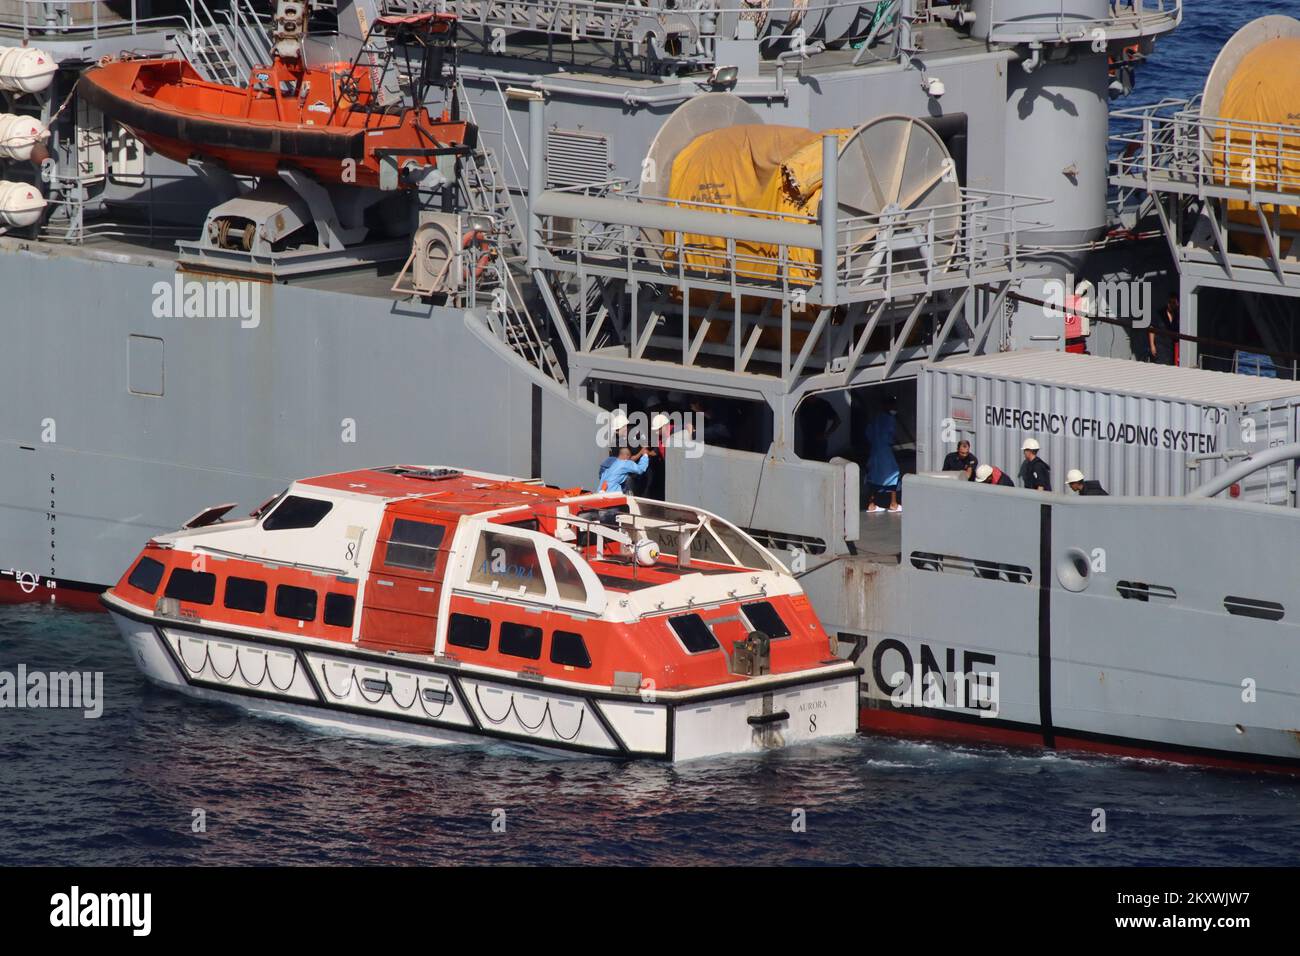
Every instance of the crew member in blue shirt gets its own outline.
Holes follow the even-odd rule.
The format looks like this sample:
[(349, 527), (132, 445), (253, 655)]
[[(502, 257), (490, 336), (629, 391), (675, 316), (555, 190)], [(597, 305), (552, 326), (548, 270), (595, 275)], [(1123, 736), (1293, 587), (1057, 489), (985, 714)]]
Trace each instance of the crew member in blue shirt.
[(627, 446), (619, 448), (617, 458), (607, 464), (601, 471), (599, 491), (626, 493), (624, 487), (630, 475), (645, 475), (650, 462), (647, 450), (642, 447), (634, 457)]

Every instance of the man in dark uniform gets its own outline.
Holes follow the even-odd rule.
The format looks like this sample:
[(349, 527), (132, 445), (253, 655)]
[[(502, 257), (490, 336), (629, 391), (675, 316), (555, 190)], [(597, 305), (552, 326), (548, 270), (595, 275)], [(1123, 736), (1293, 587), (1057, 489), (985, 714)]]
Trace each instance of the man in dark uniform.
[(1071, 469), (1066, 476), (1067, 486), (1075, 493), (1082, 496), (1109, 496), (1097, 480), (1087, 480), (1081, 470)]
[(1148, 332), (1148, 339), (1150, 359), (1154, 364), (1177, 365), (1177, 335), (1179, 331), (1179, 300), (1177, 295), (1171, 295), (1162, 314), (1153, 319), (1151, 328)]
[(973, 481), (975, 469), (979, 466), (978, 460), (971, 453), (969, 440), (963, 439), (958, 442), (956, 451), (948, 453), (943, 464), (942, 471), (960, 471), (964, 473), (967, 480)]
[(1047, 463), (1038, 457), (1040, 446), (1036, 439), (1028, 438), (1022, 444), (1024, 459), (1019, 471), (1019, 477), (1024, 488), (1049, 492), (1051, 488), (1050, 479), (1050, 468)]
[(978, 483), (986, 483), (998, 486), (1014, 487), (1014, 483), (1009, 476), (993, 465), (979, 465), (975, 471), (973, 480)]

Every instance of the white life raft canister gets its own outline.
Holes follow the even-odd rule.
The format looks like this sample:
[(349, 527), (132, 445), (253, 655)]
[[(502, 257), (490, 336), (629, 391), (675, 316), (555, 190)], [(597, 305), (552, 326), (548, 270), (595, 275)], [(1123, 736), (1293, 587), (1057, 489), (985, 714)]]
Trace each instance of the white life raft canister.
[(7, 181), (0, 181), (0, 227), (11, 228), (21, 228), (33, 225), (39, 221), (46, 205), (46, 200), (36, 186), (27, 183)]
[(48, 53), (33, 47), (0, 47), (0, 89), (18, 93), (39, 93), (49, 87), (57, 70), (57, 64)]
[(30, 116), (0, 113), (0, 159), (8, 159), (25, 161), (30, 160), (34, 146), (48, 138), (48, 132), (42, 125), (38, 119)]

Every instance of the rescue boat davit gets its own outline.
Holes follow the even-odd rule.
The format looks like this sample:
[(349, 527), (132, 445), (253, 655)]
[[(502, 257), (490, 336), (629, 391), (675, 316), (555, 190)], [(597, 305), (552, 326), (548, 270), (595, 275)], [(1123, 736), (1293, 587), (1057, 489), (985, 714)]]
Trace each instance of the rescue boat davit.
[(764, 750), (856, 732), (859, 667), (839, 659), (796, 580), (770, 553), (737, 527), (700, 509), (616, 494), (560, 490), (531, 481), (439, 467), (391, 466), (301, 480), (245, 520), (223, 520), (233, 504), (205, 510), (176, 532), (155, 538), (103, 600), (147, 678), (195, 697), (235, 702), (251, 710), (354, 731), (432, 743), (459, 743), (488, 738), (599, 755), (676, 760)]
[[(435, 165), (439, 156), (463, 152), (475, 144), (476, 128), (455, 116), (454, 96), (448, 93), (437, 116), (423, 102), (429, 89), (454, 87), (455, 14), (433, 12), (404, 17), (378, 17), (368, 36), (384, 39), (379, 53), (364, 47), (354, 61), (309, 66), (294, 27), (278, 33), (271, 64), (254, 68), (246, 88), (205, 81), (190, 63), (176, 58), (110, 61), (86, 72), (78, 82), (79, 96), (118, 122), (156, 152), (183, 164), (192, 159), (215, 161), (235, 175), (273, 177), (284, 165), (303, 170), (324, 183), (404, 189), (415, 184), (409, 173)], [(386, 103), (383, 81), (390, 60), (414, 47), (418, 64), (408, 84), (411, 100)], [(381, 175), (386, 162), (395, 173), (389, 182)], [(297, 21), (305, 17), (305, 8), (294, 11)]]

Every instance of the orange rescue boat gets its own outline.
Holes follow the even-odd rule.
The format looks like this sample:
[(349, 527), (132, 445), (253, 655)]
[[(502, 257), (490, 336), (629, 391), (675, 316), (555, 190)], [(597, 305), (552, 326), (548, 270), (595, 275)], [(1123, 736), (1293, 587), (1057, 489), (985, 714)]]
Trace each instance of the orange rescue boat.
[[(432, 115), (422, 102), (429, 87), (454, 88), (454, 61), (450, 79), (443, 76), (448, 50), (454, 53), (455, 15), (429, 12), (411, 17), (378, 17), (370, 34), (382, 33), (388, 43), (379, 54), (364, 48), (354, 61), (308, 67), (302, 57), (274, 56), (271, 65), (254, 68), (246, 89), (204, 80), (189, 62), (176, 59), (146, 59), (109, 62), (82, 75), (78, 93), (157, 152), (182, 164), (193, 158), (215, 160), (235, 175), (274, 176), (283, 165), (305, 170), (321, 182), (379, 187), (384, 162), (405, 173), (434, 164), (438, 156), (467, 152), (475, 146), (476, 127), (457, 118), (454, 97), (449, 94), (439, 116)], [(414, 103), (384, 104), (378, 58), (392, 59), (414, 45), (422, 49), (413, 85)], [(415, 184), (410, 175), (395, 176), (387, 188), (406, 188)]]

